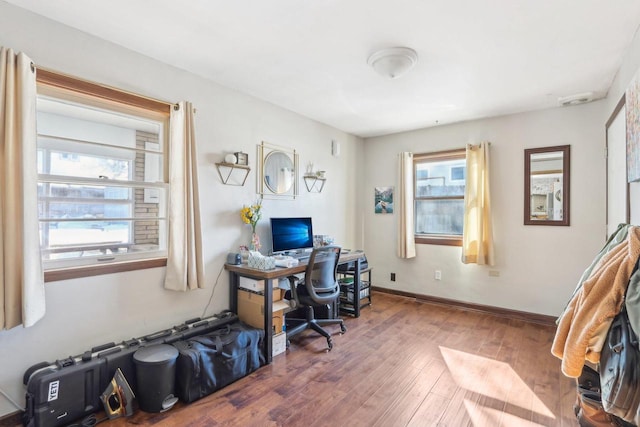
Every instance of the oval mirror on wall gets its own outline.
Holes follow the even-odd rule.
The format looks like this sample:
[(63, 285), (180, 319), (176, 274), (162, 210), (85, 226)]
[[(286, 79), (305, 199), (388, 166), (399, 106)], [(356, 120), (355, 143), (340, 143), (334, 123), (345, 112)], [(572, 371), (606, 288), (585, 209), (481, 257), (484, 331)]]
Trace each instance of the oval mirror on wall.
[(298, 156), (294, 150), (269, 144), (262, 142), (258, 147), (258, 152), (259, 166), (257, 178), (257, 192), (264, 197), (271, 198), (295, 198), (298, 194)]
[(294, 177), (294, 165), (290, 156), (283, 152), (279, 151), (272, 151), (266, 156), (264, 166), (264, 176), (265, 184), (269, 190), (276, 194), (282, 194), (286, 193), (292, 188)]
[(569, 226), (570, 174), (570, 145), (525, 149), (524, 210), (524, 225), (546, 225)]

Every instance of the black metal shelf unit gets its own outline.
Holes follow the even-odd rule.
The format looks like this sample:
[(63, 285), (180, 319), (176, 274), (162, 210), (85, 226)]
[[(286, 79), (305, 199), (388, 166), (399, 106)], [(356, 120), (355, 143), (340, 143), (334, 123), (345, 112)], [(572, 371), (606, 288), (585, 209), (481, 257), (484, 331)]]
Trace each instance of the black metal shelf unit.
[[(372, 301), (371, 290), (371, 274), (372, 268), (368, 267), (357, 272), (355, 271), (344, 271), (338, 272), (342, 279), (352, 277), (355, 279), (355, 275), (359, 273), (360, 279), (359, 287), (357, 279), (348, 284), (341, 284), (341, 289), (339, 301), (339, 311), (344, 314), (350, 315), (355, 317), (359, 317), (361, 308), (371, 305)], [(366, 275), (366, 279), (362, 279), (362, 275)]]

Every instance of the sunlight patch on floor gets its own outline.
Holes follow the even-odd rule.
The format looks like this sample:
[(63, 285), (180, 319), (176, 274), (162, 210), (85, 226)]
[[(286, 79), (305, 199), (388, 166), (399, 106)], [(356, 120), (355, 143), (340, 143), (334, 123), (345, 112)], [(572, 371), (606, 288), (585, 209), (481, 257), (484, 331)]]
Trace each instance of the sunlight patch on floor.
[[(511, 367), (507, 363), (440, 346), (440, 351), (455, 382), (460, 387), (487, 397), (534, 412), (543, 416), (555, 419), (554, 415)], [(482, 408), (487, 410), (491, 408)]]
[(544, 427), (543, 425), (535, 423), (529, 420), (526, 420), (511, 414), (506, 413), (502, 411), (491, 408), (476, 406), (474, 402), (464, 399), (464, 404), (468, 414), (474, 427)]

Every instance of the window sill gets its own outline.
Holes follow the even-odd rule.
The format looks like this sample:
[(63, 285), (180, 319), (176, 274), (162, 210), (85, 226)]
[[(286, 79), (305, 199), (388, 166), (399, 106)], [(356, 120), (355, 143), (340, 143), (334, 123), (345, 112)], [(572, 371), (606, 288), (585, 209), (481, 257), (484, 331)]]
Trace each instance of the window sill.
[(44, 282), (51, 282), (86, 277), (123, 272), (167, 266), (167, 258), (157, 258), (151, 259), (128, 261), (102, 265), (96, 265), (50, 270), (44, 272)]
[(443, 246), (455, 246), (462, 247), (462, 236), (440, 236), (436, 237), (420, 236), (415, 236), (415, 243), (418, 244), (445, 245)]

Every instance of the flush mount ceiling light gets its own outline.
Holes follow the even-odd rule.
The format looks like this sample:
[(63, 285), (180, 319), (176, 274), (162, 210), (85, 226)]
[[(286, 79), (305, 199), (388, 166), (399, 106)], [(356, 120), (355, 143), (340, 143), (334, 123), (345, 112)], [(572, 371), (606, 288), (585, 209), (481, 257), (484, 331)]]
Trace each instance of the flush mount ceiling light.
[(384, 77), (391, 79), (398, 78), (412, 68), (416, 63), (418, 59), (417, 53), (412, 49), (404, 47), (395, 47), (393, 48), (384, 49), (374, 53), (369, 57), (367, 62), (376, 72)]
[(559, 105), (564, 106), (569, 106), (576, 105), (589, 102), (594, 100), (594, 92), (586, 92), (582, 93), (564, 97), (559, 97), (558, 100)]

